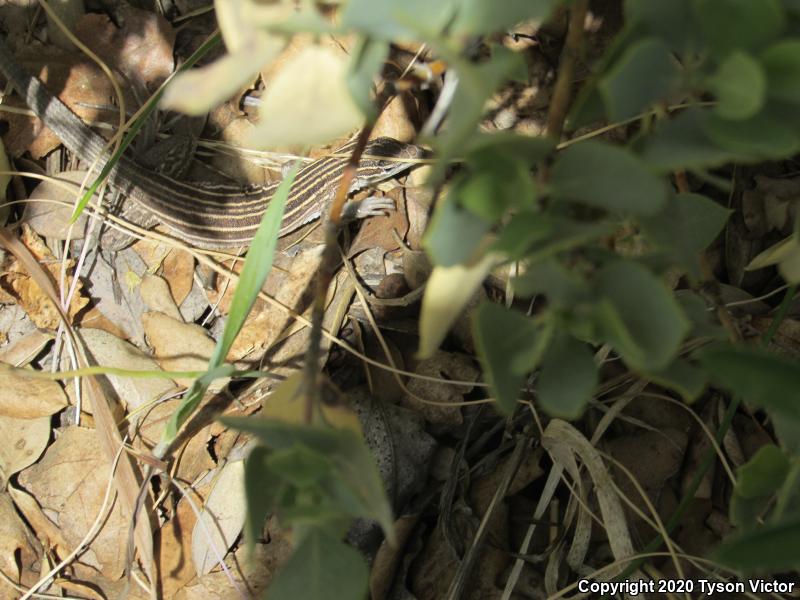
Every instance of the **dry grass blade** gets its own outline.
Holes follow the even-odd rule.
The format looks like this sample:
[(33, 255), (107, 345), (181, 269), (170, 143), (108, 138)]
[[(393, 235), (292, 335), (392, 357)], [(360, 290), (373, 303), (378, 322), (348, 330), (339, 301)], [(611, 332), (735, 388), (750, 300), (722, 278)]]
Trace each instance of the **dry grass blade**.
[[(90, 366), (82, 345), (79, 341), (59, 303), (59, 296), (51, 280), (25, 246), (5, 228), (0, 228), (0, 243), (24, 265), (35, 282), (50, 299), (59, 312), (67, 333), (76, 348), (80, 367), (84, 368)], [(110, 464), (114, 461), (117, 451), (122, 444), (122, 439), (99, 383), (94, 377), (86, 377), (85, 381), (87, 393), (91, 400), (97, 431), (103, 451)], [(131, 460), (126, 454), (120, 461), (115, 473), (116, 487), (124, 506), (130, 515), (135, 515), (134, 510), (139, 490), (139, 482)], [(152, 581), (154, 580), (152, 534), (149, 519), (136, 519), (135, 539), (145, 571)]]

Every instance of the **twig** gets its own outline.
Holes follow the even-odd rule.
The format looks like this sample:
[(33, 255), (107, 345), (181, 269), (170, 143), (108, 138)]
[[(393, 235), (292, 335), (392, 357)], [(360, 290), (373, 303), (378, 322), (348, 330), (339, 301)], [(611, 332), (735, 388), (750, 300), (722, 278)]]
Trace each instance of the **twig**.
[(564, 122), (572, 99), (572, 90), (575, 68), (582, 51), (584, 25), (588, 9), (588, 0), (576, 0), (571, 7), (567, 35), (564, 47), (562, 51), (557, 78), (549, 110), (546, 127), (546, 132), (549, 137), (559, 140), (563, 130)]

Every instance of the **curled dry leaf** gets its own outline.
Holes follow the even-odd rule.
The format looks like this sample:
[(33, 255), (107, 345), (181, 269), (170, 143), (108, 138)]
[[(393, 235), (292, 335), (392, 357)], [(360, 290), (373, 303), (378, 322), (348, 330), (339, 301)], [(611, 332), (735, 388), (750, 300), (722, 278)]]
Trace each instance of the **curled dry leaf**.
[[(55, 329), (60, 323), (59, 313), (49, 298), (31, 277), (26, 267), (15, 258), (7, 258), (7, 263), (2, 270), (0, 277), (0, 283), (13, 298), (16, 303), (25, 311), (37, 327), (45, 329)], [(60, 276), (61, 263), (55, 258), (39, 236), (35, 234), (31, 228), (23, 224), (21, 240), (53, 280), (58, 281)], [(82, 285), (79, 281), (76, 292), (72, 297), (67, 313), (72, 318), (88, 304), (89, 300), (81, 295)], [(71, 286), (72, 277), (68, 276), (66, 280), (67, 287)], [(73, 266), (72, 261), (68, 261), (69, 269)]]
[(52, 415), (64, 408), (68, 404), (66, 395), (60, 385), (55, 381), (34, 376), (33, 372), (28, 372), (21, 369), (13, 369), (5, 363), (0, 363), (0, 373), (2, 373), (3, 384), (0, 388), (0, 416), (11, 417), (17, 419), (36, 419), (40, 417)]

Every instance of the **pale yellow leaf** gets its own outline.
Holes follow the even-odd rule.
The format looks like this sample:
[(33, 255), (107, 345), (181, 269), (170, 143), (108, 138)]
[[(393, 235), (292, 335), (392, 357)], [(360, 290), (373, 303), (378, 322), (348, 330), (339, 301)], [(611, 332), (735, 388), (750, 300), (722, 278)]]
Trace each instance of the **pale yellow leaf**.
[(262, 35), (253, 38), (238, 51), (224, 56), (213, 63), (203, 67), (189, 70), (176, 76), (166, 89), (161, 102), (163, 107), (192, 115), (203, 115), (233, 96), (241, 89), (246, 87), (255, 77), (261, 67), (277, 56), (285, 44), (285, 40), (272, 36)]
[(230, 53), (236, 53), (251, 46), (256, 38), (266, 35), (264, 31), (267, 26), (276, 24), (284, 21), (296, 12), (295, 2), (291, 0), (215, 0), (214, 5), (216, 18), (226, 46)]
[(360, 126), (363, 117), (350, 95), (345, 79), (347, 67), (346, 55), (314, 44), (304, 49), (291, 59), (286, 61), (270, 83), (263, 98), (260, 112), (261, 120), (252, 137), (252, 145), (256, 147), (296, 144), (300, 145), (324, 142), (340, 136)]
[(794, 236), (790, 236), (768, 248), (760, 253), (746, 266), (746, 270), (757, 270), (772, 265), (780, 263), (796, 251), (798, 247), (798, 242)]
[(436, 351), (453, 324), (490, 271), (501, 260), (498, 255), (490, 253), (474, 264), (468, 266), (460, 265), (449, 267), (435, 266), (427, 283), (423, 299), (420, 320), (420, 344), (418, 354), (418, 358), (429, 358)]

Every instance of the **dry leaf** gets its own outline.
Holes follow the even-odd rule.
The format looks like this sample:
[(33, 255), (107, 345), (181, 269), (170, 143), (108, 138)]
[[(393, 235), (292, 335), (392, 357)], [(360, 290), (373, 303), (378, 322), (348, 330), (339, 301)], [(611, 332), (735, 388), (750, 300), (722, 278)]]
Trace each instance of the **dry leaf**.
[[(40, 236), (61, 240), (67, 239), (68, 234), (72, 239), (84, 239), (89, 211), (84, 211), (74, 225), (70, 225), (70, 221), (76, 199), (81, 196), (81, 186), (89, 186), (95, 177), (87, 175), (86, 170), (73, 170), (61, 172), (53, 181), (49, 179), (39, 183), (33, 191), (26, 206), (24, 218), (26, 223)], [(95, 195), (92, 202), (96, 202), (97, 196)]]
[[(159, 566), (160, 584), (160, 590), (162, 598), (174, 598), (176, 593), (195, 577), (196, 573), (191, 558), (191, 537), (189, 533), (194, 527), (197, 519), (195, 513), (186, 498), (182, 498), (171, 519), (164, 524), (156, 534), (158, 553), (157, 558)], [(202, 504), (202, 499), (193, 492), (193, 501), (197, 504)]]
[(413, 370), (417, 374), (442, 378), (446, 380), (441, 383), (437, 383), (413, 378), (408, 382), (407, 387), (410, 393), (433, 404), (421, 401), (409, 394), (400, 403), (423, 415), (428, 422), (455, 427), (462, 422), (461, 410), (460, 406), (448, 406), (448, 404), (463, 402), (465, 394), (469, 393), (474, 387), (463, 385), (452, 385), (452, 380), (467, 381), (476, 381), (479, 373), (472, 360), (463, 355), (452, 353), (438, 352), (431, 357), (420, 362)]
[(217, 478), (214, 486), (192, 531), (192, 558), (198, 576), (204, 576), (217, 566), (217, 556), (224, 556), (237, 538), (243, 527), (247, 512), (246, 498), (244, 492), (244, 460), (228, 461)]
[(34, 376), (21, 369), (13, 369), (4, 363), (0, 363), (0, 372), (3, 378), (3, 384), (0, 388), (0, 416), (11, 417), (17, 419), (33, 419), (54, 414), (67, 406), (67, 398), (59, 383), (55, 381)]
[(192, 289), (194, 272), (194, 257), (188, 252), (182, 249), (174, 248), (169, 248), (157, 241), (145, 238), (136, 242), (132, 247), (141, 257), (147, 266), (149, 273), (157, 273), (167, 281), (175, 304), (181, 305)]
[[(140, 371), (161, 371), (159, 365), (150, 357), (131, 344), (105, 331), (97, 329), (81, 329), (81, 338), (84, 342), (88, 351), (100, 366)], [(158, 377), (124, 377), (113, 375), (106, 375), (117, 394), (118, 398), (123, 402), (129, 411), (133, 411), (178, 389), (170, 379)]]
[[(25, 311), (37, 327), (45, 329), (56, 329), (60, 322), (60, 317), (58, 311), (48, 296), (30, 276), (27, 270), (16, 258), (11, 258), (0, 276), (0, 282), (7, 291), (11, 291), (15, 300)], [(23, 223), (21, 241), (50, 275), (52, 280), (58, 281), (60, 277), (61, 263), (53, 256), (40, 237), (33, 232), (31, 228)], [(79, 282), (67, 312), (71, 319), (88, 304), (89, 300), (81, 295), (83, 285)], [(67, 276), (66, 287), (71, 286), (72, 276)], [(73, 265), (70, 260), (67, 265), (70, 269)]]
[[(7, 492), (3, 491), (0, 495), (0, 568), (4, 574), (15, 582), (26, 588), (34, 584), (38, 579), (37, 573), (34, 569), (39, 560), (42, 550), (41, 546), (38, 541), (31, 533), (26, 525), (19, 517)], [(18, 569), (21, 562), (22, 572)]]
[(36, 357), (53, 338), (52, 334), (38, 330), (34, 330), (19, 338), (7, 346), (0, 350), (0, 361), (18, 367), (25, 366)]
[(20, 419), (8, 417), (0, 417), (0, 438), (3, 442), (0, 446), (0, 475), (6, 481), (14, 474), (26, 468), (38, 460), (49, 442), (51, 430), (51, 420), (49, 416), (36, 419)]
[[(53, 516), (70, 548), (76, 547), (90, 529), (100, 511), (110, 476), (109, 464), (102, 452), (96, 433), (90, 430), (74, 426), (66, 429), (47, 450), (41, 461), (19, 474), (19, 482), (34, 495), (43, 510)], [(80, 560), (97, 568), (112, 580), (119, 578), (123, 572), (125, 564), (129, 522), (119, 502), (115, 502), (99, 533)]]
[(165, 279), (154, 275), (147, 274), (143, 278), (139, 290), (142, 298), (147, 307), (152, 311), (160, 312), (178, 321), (183, 321), (179, 310), (172, 296), (168, 285)]
[(118, 28), (107, 15), (96, 13), (88, 13), (81, 18), (76, 25), (76, 35), (110, 66), (123, 73), (128, 81), (135, 81), (150, 89), (162, 83), (174, 70), (173, 46), (175, 38), (175, 32), (167, 20), (156, 12), (139, 9), (121, 2), (118, 10), (122, 13), (120, 19), (122, 28)]
[[(208, 367), (209, 360), (215, 348), (215, 343), (208, 335), (205, 329), (197, 325), (184, 323), (157, 312), (149, 312), (142, 315), (142, 321), (147, 337), (154, 349), (156, 358), (163, 369), (167, 371), (205, 371)], [(224, 387), (226, 380), (217, 380), (209, 388), (213, 390), (218, 390)], [(186, 378), (175, 378), (179, 384), (188, 387), (194, 379)]]

